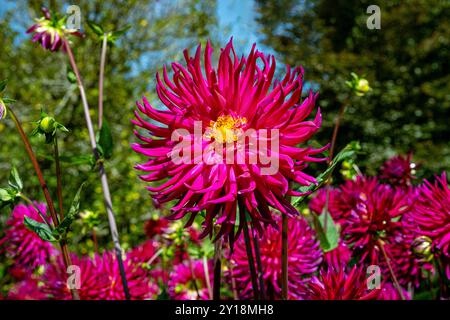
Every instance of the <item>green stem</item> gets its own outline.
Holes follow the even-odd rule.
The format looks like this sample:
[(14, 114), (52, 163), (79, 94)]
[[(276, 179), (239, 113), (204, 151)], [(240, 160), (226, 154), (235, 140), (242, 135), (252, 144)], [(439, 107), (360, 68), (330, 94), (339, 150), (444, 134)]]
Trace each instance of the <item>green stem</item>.
[[(44, 194), (46, 200), (47, 206), (50, 212), (54, 226), (58, 226), (59, 222), (51, 196), (36, 157), (34, 152), (18, 118), (11, 108), (7, 106), (9, 112), (13, 120), (25, 146), (25, 148), (32, 163), (40, 184)], [(60, 245), (66, 269), (72, 264), (66, 242), (61, 241)], [(75, 301), (80, 299), (79, 294), (76, 288), (72, 288), (71, 291), (72, 297)]]
[(57, 182), (57, 195), (59, 207), (59, 216), (61, 222), (64, 218), (63, 206), (62, 185), (62, 174), (60, 161), (58, 143), (57, 137), (55, 135), (54, 140), (54, 148), (55, 166)]

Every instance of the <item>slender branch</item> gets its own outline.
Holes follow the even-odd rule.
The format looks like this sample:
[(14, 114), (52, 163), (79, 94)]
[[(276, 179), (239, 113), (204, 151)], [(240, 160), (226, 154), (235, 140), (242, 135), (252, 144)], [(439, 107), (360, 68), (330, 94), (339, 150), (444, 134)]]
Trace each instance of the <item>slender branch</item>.
[(94, 251), (97, 255), (99, 252), (98, 247), (98, 243), (96, 231), (95, 227), (93, 227), (92, 230), (92, 238), (94, 246)]
[(57, 136), (55, 134), (54, 141), (54, 148), (55, 166), (57, 181), (57, 195), (59, 207), (59, 216), (61, 222), (64, 218), (63, 207), (62, 186), (62, 175), (60, 161), (59, 153)]
[[(337, 118), (336, 118), (332, 136), (331, 144), (329, 154), (329, 158), (328, 163), (330, 164), (331, 163), (333, 159), (336, 142), (339, 129), (341, 121), (342, 121), (345, 110), (348, 103), (348, 96), (342, 104), (341, 104)], [(329, 187), (331, 184), (331, 177), (327, 180), (326, 184), (327, 188), (326, 193), (326, 202), (325, 207), (328, 213), (329, 211)], [(325, 233), (327, 229), (328, 219), (328, 214), (326, 214), (324, 218), (324, 231)]]
[(214, 265), (213, 269), (214, 277), (213, 282), (214, 280), (213, 287), (213, 300), (220, 300), (221, 275), (222, 267), (222, 240), (220, 237), (215, 239), (214, 248)]
[(259, 284), (260, 296), (262, 300), (266, 300), (265, 286), (264, 283), (264, 276), (262, 268), (261, 253), (260, 251), (259, 240), (257, 237), (256, 233), (253, 229), (252, 231), (253, 237), (253, 242), (255, 251), (256, 265), (257, 267)]
[(103, 162), (99, 161), (99, 155), (96, 142), (95, 135), (89, 109), (84, 87), (82, 82), (81, 77), (70, 46), (68, 41), (66, 39), (64, 43), (72, 69), (75, 74), (82, 101), (86, 122), (93, 154), (98, 164), (102, 187), (104, 200), (111, 233), (118, 262), (125, 297), (128, 301), (131, 298), (129, 292), (124, 266), (123, 267), (122, 251), (119, 240), (119, 236), (112, 206), (112, 203), (108, 180), (106, 174), (104, 167)]
[[(12, 109), (8, 106), (8, 110), (15, 124), (24, 144), (29, 157), (32, 163), (40, 184), (44, 194), (46, 200), (47, 206), (50, 212), (54, 226), (58, 226), (59, 223), (55, 208), (46, 183), (36, 157), (27, 136), (24, 131), (18, 118)], [(72, 265), (71, 259), (68, 250), (67, 245), (64, 241), (60, 241), (60, 245), (66, 269)], [(79, 294), (76, 288), (71, 288), (71, 292), (73, 300), (80, 300)]]
[(98, 127), (100, 128), (102, 127), (103, 117), (103, 98), (104, 78), (104, 74), (106, 58), (107, 44), (107, 38), (106, 34), (104, 34), (102, 43), (101, 58), (100, 62), (99, 81), (99, 87), (98, 108)]
[(203, 257), (203, 265), (206, 281), (206, 285), (208, 290), (209, 296), (212, 301), (213, 297), (213, 291), (211, 286), (209, 272), (208, 263), (206, 255), (204, 256)]
[(238, 295), (237, 290), (236, 281), (233, 274), (233, 264), (228, 259), (229, 269), (230, 270), (231, 286), (233, 295), (233, 299), (236, 300), (238, 300)]
[(381, 250), (389, 269), (391, 276), (391, 277), (393, 280), (397, 290), (402, 300), (405, 300), (405, 297), (399, 284), (396, 276), (391, 265), (390, 260), (385, 250), (385, 248), (383, 243), (380, 239), (378, 242)]
[(246, 212), (243, 204), (239, 202), (239, 209), (241, 217), (244, 219), (243, 228), (244, 237), (246, 249), (248, 261), (251, 277), (252, 286), (255, 300), (259, 300), (260, 295), (259, 294), (258, 284), (257, 277), (253, 255), (253, 251), (252, 249), (248, 226), (246, 219)]

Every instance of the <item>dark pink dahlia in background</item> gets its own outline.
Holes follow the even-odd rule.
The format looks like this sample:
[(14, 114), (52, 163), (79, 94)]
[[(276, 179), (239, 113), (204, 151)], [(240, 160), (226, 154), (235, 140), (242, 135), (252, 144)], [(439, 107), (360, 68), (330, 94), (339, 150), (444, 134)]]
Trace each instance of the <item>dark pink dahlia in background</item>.
[(301, 286), (303, 298), (307, 300), (373, 300), (377, 299), (380, 293), (381, 289), (368, 289), (367, 284), (367, 276), (364, 268), (354, 266), (351, 270), (347, 272), (343, 269), (336, 270), (332, 268), (324, 269), (321, 270), (318, 276), (313, 276), (310, 281)]
[[(238, 213), (241, 228), (244, 214), (236, 210), (238, 201), (242, 203), (251, 218), (252, 224), (259, 229), (265, 224), (275, 223), (269, 208), (277, 209), (284, 214), (297, 215), (296, 209), (285, 199), (286, 195), (297, 195), (289, 184), (289, 180), (307, 186), (316, 180), (303, 172), (310, 162), (322, 161), (312, 156), (322, 152), (326, 148), (314, 149), (305, 144), (322, 126), (320, 109), (313, 120), (307, 120), (314, 108), (317, 95), (311, 92), (302, 102), (303, 68), (287, 69), (283, 79), (274, 81), (275, 59), (253, 48), (247, 57), (237, 57), (231, 41), (220, 52), (217, 68), (212, 65), (212, 47), (207, 42), (203, 63), (200, 45), (192, 58), (185, 49), (185, 67), (178, 63), (172, 63), (172, 80), (165, 67), (162, 76), (157, 75), (157, 92), (164, 108), (153, 108), (145, 97), (142, 103), (136, 103), (140, 112), (135, 112), (136, 118), (133, 123), (144, 130), (134, 132), (142, 143), (133, 145), (133, 150), (150, 158), (147, 162), (135, 167), (147, 173), (140, 177), (152, 185), (148, 187), (157, 203), (163, 203), (176, 200), (171, 219), (180, 219), (190, 213), (189, 226), (199, 211), (206, 210), (203, 236), (211, 234), (214, 223), (221, 226), (219, 234), (232, 236)], [(177, 148), (181, 140), (188, 143), (188, 152), (181, 154)], [(262, 157), (262, 153), (271, 157), (272, 162), (268, 163)], [(179, 155), (183, 161), (173, 161), (174, 154)], [(280, 146), (276, 150), (277, 140)]]
[(410, 153), (404, 157), (400, 155), (392, 158), (385, 162), (382, 166), (380, 170), (380, 178), (389, 182), (391, 185), (396, 186), (406, 187), (411, 185), (411, 181), (415, 178), (414, 174), (416, 165), (412, 161), (412, 153)]
[[(288, 221), (289, 234), (288, 232), (288, 257), (289, 293), (292, 298), (297, 299), (300, 285), (317, 270), (322, 261), (322, 252), (319, 246), (319, 242), (315, 237), (315, 232), (311, 229), (303, 218), (293, 218)], [(269, 225), (263, 237), (259, 239), (263, 275), (265, 282), (265, 287), (269, 299), (279, 299), (281, 295), (281, 251), (282, 245), (280, 231)], [(244, 298), (250, 298), (253, 292), (247, 254), (244, 239), (240, 238), (236, 243), (233, 253), (230, 258), (233, 266), (232, 271), (232, 275), (235, 279), (239, 294)], [(281, 231), (281, 219), (277, 218), (279, 228)]]
[(27, 31), (27, 33), (33, 33), (32, 41), (40, 43), (43, 48), (50, 51), (54, 52), (59, 50), (63, 46), (63, 50), (65, 49), (63, 45), (67, 35), (71, 35), (82, 36), (82, 34), (76, 30), (66, 28), (66, 17), (59, 18), (54, 14), (50, 12), (47, 8), (44, 7), (41, 9), (44, 16), (38, 19), (36, 19), (36, 23), (30, 27)]
[[(0, 241), (0, 252), (6, 251), (7, 256), (13, 259), (14, 265), (13, 267), (30, 271), (32, 271), (40, 266), (46, 265), (52, 258), (58, 254), (58, 250), (49, 242), (44, 241), (35, 233), (26, 228), (24, 224), (24, 217), (26, 216), (42, 223), (43, 221), (38, 212), (31, 206), (21, 205), (17, 205), (14, 209), (10, 217), (6, 223), (6, 228), (4, 237)], [(42, 204), (35, 204), (40, 211), (45, 214), (47, 208)]]
[(202, 260), (194, 260), (190, 262), (186, 261), (174, 266), (173, 270), (170, 274), (168, 283), (169, 295), (172, 299), (179, 300), (210, 300), (212, 291), (211, 290), (213, 281), (212, 272), (212, 263), (208, 262), (208, 270), (209, 280), (208, 282), (204, 264)]
[(436, 177), (436, 181), (433, 184), (425, 180), (424, 184), (419, 187), (418, 196), (412, 215), (419, 228), (419, 233), (423, 236), (429, 237), (432, 242), (432, 247), (436, 254), (444, 256), (443, 262), (446, 269), (447, 278), (450, 279), (450, 264), (448, 263), (450, 259), (450, 191), (445, 171), (440, 177)]

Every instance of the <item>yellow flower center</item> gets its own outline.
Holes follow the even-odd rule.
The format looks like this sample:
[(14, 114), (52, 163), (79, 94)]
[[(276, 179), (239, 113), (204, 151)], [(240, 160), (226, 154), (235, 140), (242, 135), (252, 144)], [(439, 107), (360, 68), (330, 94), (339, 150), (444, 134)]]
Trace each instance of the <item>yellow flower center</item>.
[(205, 138), (210, 139), (214, 138), (214, 140), (220, 143), (229, 143), (237, 141), (240, 135), (243, 131), (243, 126), (247, 123), (247, 119), (244, 117), (233, 117), (229, 115), (223, 115), (218, 117), (217, 121), (211, 121), (209, 127), (207, 127), (204, 136)]

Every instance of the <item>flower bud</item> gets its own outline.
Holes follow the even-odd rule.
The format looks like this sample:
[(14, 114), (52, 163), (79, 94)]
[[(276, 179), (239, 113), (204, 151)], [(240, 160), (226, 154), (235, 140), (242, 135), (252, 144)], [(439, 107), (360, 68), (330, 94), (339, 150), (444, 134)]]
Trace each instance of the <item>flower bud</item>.
[(422, 260), (425, 261), (431, 261), (433, 258), (432, 245), (432, 241), (429, 237), (425, 236), (420, 236), (413, 241), (411, 246), (412, 248), (413, 253)]
[(47, 116), (43, 118), (42, 118), (41, 122), (40, 120), (39, 126), (42, 131), (46, 133), (52, 133), (55, 129), (55, 119), (52, 117)]
[(360, 78), (358, 82), (356, 88), (357, 91), (361, 93), (365, 93), (369, 91), (370, 89), (369, 82), (365, 79)]
[(6, 118), (7, 110), (6, 106), (0, 97), (0, 120), (2, 120), (5, 116)]

